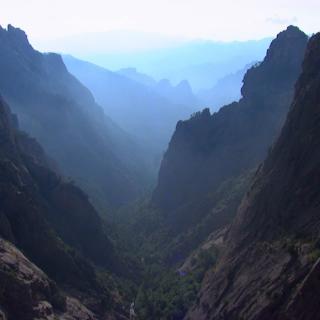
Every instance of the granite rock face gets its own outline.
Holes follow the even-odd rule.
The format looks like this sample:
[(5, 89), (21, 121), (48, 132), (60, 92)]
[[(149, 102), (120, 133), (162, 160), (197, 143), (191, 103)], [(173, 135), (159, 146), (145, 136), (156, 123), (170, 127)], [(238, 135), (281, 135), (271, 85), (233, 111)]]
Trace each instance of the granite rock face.
[(66, 296), (60, 291), (55, 283), (41, 270), (29, 260), (14, 246), (8, 242), (0, 238), (0, 275), (1, 289), (0, 302), (2, 310), (0, 313), (0, 319), (31, 320), (36, 319), (51, 320), (55, 319), (68, 320), (97, 320), (94, 314), (90, 311), (76, 299), (71, 297)]
[(37, 267), (24, 256), (18, 249), (8, 242), (0, 238), (0, 262), (1, 294), (1, 303), (4, 314), (8, 314), (8, 319), (32, 319), (36, 318), (47, 319), (53, 319), (54, 309), (63, 312), (66, 307), (64, 296), (60, 293), (56, 285)]
[(303, 65), (303, 71), (296, 85), (295, 95), (286, 121), (279, 138), (256, 175), (251, 188), (243, 200), (236, 217), (225, 239), (225, 249), (216, 268), (208, 273), (199, 296), (199, 301), (189, 312), (185, 319), (243, 319), (308, 320), (319, 318), (319, 282), (320, 244), (319, 240), (320, 220), (319, 210), (320, 196), (318, 185), (320, 175), (320, 33), (311, 38), (306, 53)]

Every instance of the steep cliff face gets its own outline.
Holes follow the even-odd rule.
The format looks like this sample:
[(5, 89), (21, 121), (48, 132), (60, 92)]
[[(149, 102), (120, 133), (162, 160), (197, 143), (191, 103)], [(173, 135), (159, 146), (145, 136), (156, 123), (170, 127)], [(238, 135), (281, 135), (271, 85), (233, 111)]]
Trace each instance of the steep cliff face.
[[(122, 274), (123, 270), (123, 265), (106, 233), (103, 223), (83, 192), (78, 188), (65, 181), (50, 168), (50, 163), (39, 144), (17, 128), (17, 119), (11, 115), (9, 108), (0, 98), (0, 237), (12, 243), (26, 254), (30, 260), (45, 271), (47, 275), (65, 288), (70, 288), (92, 296), (97, 304), (109, 294), (108, 289), (98, 282), (94, 266), (99, 266), (112, 273)], [(0, 296), (0, 305), (3, 306), (3, 298), (11, 307), (15, 304), (15, 300), (1, 291)], [(35, 287), (38, 282), (34, 284), (17, 284), (17, 291), (28, 290), (27, 286)], [(8, 319), (19, 319), (14, 316)], [(19, 293), (13, 290), (12, 294)], [(15, 280), (19, 281), (12, 275)]]
[(65, 300), (55, 284), (38, 268), (33, 264), (20, 252), (11, 244), (0, 238), (0, 262), (1, 295), (0, 296), (2, 312), (7, 315), (5, 318), (18, 319), (33, 319), (39, 317), (46, 319), (53, 315), (53, 308), (62, 311), (65, 309)]
[(0, 91), (13, 110), (19, 117), (21, 128), (37, 139), (59, 166), (63, 174), (72, 177), (80, 186), (86, 190), (95, 203), (105, 206), (117, 206), (133, 199), (144, 188), (148, 178), (141, 153), (133, 140), (109, 119), (95, 102), (90, 92), (75, 78), (68, 72), (60, 56), (56, 54), (42, 54), (34, 50), (30, 44), (24, 32), (9, 25), (7, 30), (0, 28)]
[(303, 71), (296, 85), (295, 96), (284, 127), (279, 138), (257, 173), (251, 188), (239, 207), (237, 215), (225, 240), (225, 249), (216, 268), (210, 272), (204, 282), (197, 305), (191, 309), (186, 319), (242, 319), (309, 320), (319, 318), (319, 307), (320, 243), (319, 239), (320, 221), (320, 195), (318, 186), (320, 175), (320, 33), (310, 39), (303, 65)]
[(269, 147), (279, 132), (288, 110), (292, 98), (294, 84), (299, 74), (307, 40), (307, 36), (297, 28), (292, 26), (280, 33), (272, 43), (263, 62), (253, 67), (246, 73), (242, 90), (243, 99), (224, 107), (218, 112), (211, 115), (208, 109), (196, 114), (190, 119), (186, 121), (180, 121), (177, 126), (161, 165), (158, 183), (153, 195), (153, 202), (158, 206), (166, 210), (175, 210), (185, 203), (196, 199), (215, 189), (224, 181), (229, 178), (235, 177), (258, 164), (265, 156)]

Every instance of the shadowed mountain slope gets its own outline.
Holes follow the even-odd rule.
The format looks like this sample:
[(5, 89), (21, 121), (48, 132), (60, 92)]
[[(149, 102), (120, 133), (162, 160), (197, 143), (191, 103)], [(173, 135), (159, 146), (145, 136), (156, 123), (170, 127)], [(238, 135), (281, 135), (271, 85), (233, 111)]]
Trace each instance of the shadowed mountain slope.
[[(16, 244), (21, 248), (40, 265), (59, 276), (59, 273), (68, 283), (81, 272), (81, 263), (77, 264), (72, 256), (72, 252), (64, 245), (60, 238), (96, 263), (107, 266), (111, 268), (113, 263), (114, 249), (105, 232), (100, 218), (82, 191), (59, 176), (50, 168), (50, 162), (36, 141), (14, 127), (14, 123), (8, 107), (1, 99), (0, 106), (1, 125), (0, 130), (1, 142), (0, 146), (1, 176), (1, 217), (0, 232), (1, 236)], [(78, 271), (64, 277), (73, 269)]]
[(320, 33), (310, 39), (303, 65), (303, 71), (296, 85), (295, 96), (284, 127), (279, 138), (256, 175), (250, 190), (243, 200), (236, 217), (225, 240), (225, 248), (218, 264), (208, 275), (204, 282), (198, 303), (189, 313), (186, 319), (243, 319), (308, 320), (319, 318), (319, 306), (320, 244), (319, 240), (320, 220), (319, 209), (320, 195), (318, 186), (320, 171)]
[(41, 54), (33, 49), (23, 31), (9, 25), (7, 30), (0, 28), (0, 91), (13, 110), (19, 117), (21, 128), (36, 138), (55, 161), (64, 175), (72, 177), (76, 183), (85, 189), (97, 205), (114, 207), (121, 205), (135, 198), (144, 188), (149, 181), (141, 150), (134, 141), (105, 115), (101, 107), (96, 104), (89, 90), (68, 72), (60, 56), (56, 54)]
[[(92, 313), (73, 299), (66, 298), (60, 291), (61, 287), (68, 295), (77, 296), (98, 314), (110, 310), (110, 304), (101, 302), (113, 300), (109, 283), (98, 280), (97, 270), (103, 270), (109, 274), (129, 277), (134, 270), (128, 271), (125, 261), (120, 255), (108, 235), (107, 228), (89, 201), (85, 193), (71, 183), (66, 181), (52, 169), (52, 161), (48, 159), (40, 145), (17, 127), (17, 118), (11, 113), (7, 104), (0, 97), (0, 256), (1, 264), (0, 277), (1, 281), (0, 308), (8, 315), (8, 319), (33, 319), (42, 314), (53, 313), (52, 307), (63, 314), (77, 307), (84, 318), (71, 317), (70, 319), (96, 319), (85, 315)], [(26, 255), (29, 261), (11, 245), (5, 243), (2, 239), (9, 241)], [(48, 276), (59, 284), (59, 289)], [(36, 268), (41, 268), (46, 274)], [(20, 298), (20, 303), (16, 304)]]

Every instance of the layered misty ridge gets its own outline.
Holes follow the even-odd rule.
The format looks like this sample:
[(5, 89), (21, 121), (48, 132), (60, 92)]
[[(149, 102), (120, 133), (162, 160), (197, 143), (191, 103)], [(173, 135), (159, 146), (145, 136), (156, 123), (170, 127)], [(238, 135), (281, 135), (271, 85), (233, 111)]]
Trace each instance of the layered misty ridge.
[[(81, 55), (85, 60), (90, 61), (109, 70), (109, 76), (111, 71), (117, 73), (146, 86), (173, 102), (187, 106), (196, 105), (198, 109), (205, 106), (210, 107), (212, 111), (216, 111), (222, 106), (240, 98), (241, 94), (242, 79), (245, 72), (253, 63), (262, 59), (272, 39), (264, 39), (258, 41), (236, 42), (230, 42), (196, 41), (170, 48), (125, 54), (118, 53), (114, 55), (110, 54)], [(65, 57), (65, 62), (71, 70), (92, 85), (91, 91), (99, 86), (98, 74), (95, 82), (93, 77), (83, 74), (84, 67), (69, 60), (70, 57)]]
[[(163, 79), (167, 79), (175, 85), (184, 80), (187, 80), (195, 93), (203, 89), (208, 89), (214, 86), (218, 80), (243, 68), (248, 64), (262, 59), (272, 39), (268, 38), (259, 40), (226, 42), (217, 42), (213, 41), (197, 40), (166, 47), (166, 48), (124, 53), (119, 52), (113, 53), (106, 53), (106, 50), (93, 46), (89, 50), (85, 50), (81, 57), (85, 60), (92, 62), (110, 70), (115, 71), (126, 68), (130, 68), (134, 67), (142, 73), (150, 76), (157, 81)], [(103, 34), (100, 34), (100, 40), (103, 44)], [(84, 41), (82, 46), (87, 48)]]
[(143, 156), (143, 147), (108, 117), (104, 114), (103, 110), (95, 101), (89, 90), (68, 72), (60, 56), (56, 54), (41, 54), (32, 48), (24, 32), (9, 25), (8, 30), (0, 28), (0, 92), (18, 116), (21, 124), (21, 128), (37, 139), (56, 163), (63, 174), (74, 179), (76, 183), (86, 190), (99, 208), (116, 207), (134, 199), (149, 185), (152, 178), (151, 173), (151, 165)]
[(203, 284), (199, 301), (185, 319), (301, 319), (306, 320), (319, 318), (319, 312), (319, 192), (317, 187), (319, 176), (319, 152), (320, 134), (319, 130), (320, 94), (320, 33), (310, 39), (303, 65), (303, 71), (297, 83), (293, 102), (284, 127), (279, 138), (256, 175), (249, 191), (243, 200), (236, 217), (225, 240), (225, 247), (218, 265), (211, 271)]
[(219, 81), (216, 86), (211, 89), (204, 91), (199, 95), (194, 94), (187, 80), (182, 81), (176, 86), (172, 85), (168, 79), (157, 81), (147, 75), (140, 73), (135, 68), (122, 69), (117, 72), (113, 72), (90, 63), (70, 56), (62, 56), (69, 71), (73, 74), (85, 85), (90, 89), (97, 101), (111, 118), (135, 138), (140, 144), (145, 146), (145, 150), (153, 172), (156, 175), (162, 155), (165, 150), (172, 135), (176, 124), (179, 120), (187, 119), (203, 105), (210, 106), (212, 110), (217, 110), (225, 103), (240, 98), (241, 94), (240, 90), (243, 76), (249, 66), (233, 74), (227, 76)]
[(209, 107), (211, 112), (215, 112), (219, 110), (223, 106), (228, 104), (234, 101), (240, 100), (241, 96), (241, 88), (243, 84), (243, 79), (246, 73), (251, 67), (257, 63), (251, 62), (253, 63), (248, 64), (241, 69), (229, 74), (218, 80), (215, 85), (208, 89), (201, 89), (197, 96), (202, 105)]
[[(65, 54), (63, 58), (68, 70), (90, 89), (98, 103), (102, 106), (107, 114), (123, 128), (137, 139), (139, 143), (145, 145), (155, 172), (157, 171), (163, 153), (167, 146), (176, 124), (180, 120), (187, 119), (195, 112), (206, 106), (215, 112), (224, 104), (239, 99), (241, 95), (242, 78), (246, 71), (256, 60), (262, 58), (269, 40), (265, 40), (240, 43), (196, 43), (185, 48), (169, 48), (163, 57), (161, 53), (150, 52), (145, 54), (145, 60), (149, 61), (156, 57), (160, 60), (153, 65), (167, 67), (168, 60), (176, 64), (183, 63), (184, 68), (193, 68), (193, 64), (203, 61), (203, 71), (207, 70), (208, 76), (207, 82), (200, 91), (186, 79), (194, 80), (186, 74), (186, 78), (181, 78), (176, 84), (167, 78), (158, 80), (147, 74), (142, 73), (135, 67), (140, 66), (139, 59), (132, 61), (134, 67), (121, 69), (115, 72)], [(214, 67), (209, 64), (214, 61)], [(203, 74), (199, 78), (204, 79)]]
[(149, 157), (154, 169), (154, 174), (156, 175), (162, 155), (174, 130), (176, 123), (181, 119), (187, 119), (196, 110), (197, 102), (188, 83), (183, 82), (175, 88), (167, 81), (156, 82), (152, 79), (144, 75), (128, 70), (123, 70), (116, 73), (70, 56), (64, 56), (63, 58), (68, 70), (90, 89), (98, 103), (103, 107), (106, 113), (117, 123), (134, 137), (146, 150), (145, 157)]
[[(210, 108), (212, 112), (218, 111), (222, 106), (237, 100), (241, 99), (241, 90), (243, 77), (248, 69), (256, 63), (251, 62), (238, 70), (236, 65), (235, 68), (230, 74), (228, 70), (224, 70), (218, 80), (214, 79), (208, 81), (207, 88), (203, 88), (196, 92), (191, 86), (188, 80), (182, 80), (175, 85), (173, 85), (169, 79), (163, 79), (157, 81), (145, 74), (139, 72), (134, 68), (126, 68), (120, 70), (117, 72), (135, 81), (152, 88), (161, 95), (177, 104), (196, 106), (198, 110), (200, 106), (205, 106)], [(249, 57), (246, 58), (249, 62)], [(227, 74), (223, 76), (224, 73), (228, 73)]]

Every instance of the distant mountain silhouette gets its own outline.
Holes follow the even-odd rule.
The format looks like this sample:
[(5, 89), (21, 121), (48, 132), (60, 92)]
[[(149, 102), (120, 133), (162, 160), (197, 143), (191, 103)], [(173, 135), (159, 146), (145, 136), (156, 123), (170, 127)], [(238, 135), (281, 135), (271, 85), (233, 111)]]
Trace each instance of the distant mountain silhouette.
[(184, 80), (180, 82), (176, 85), (172, 85), (168, 79), (162, 79), (159, 81), (154, 80), (153, 78), (145, 74), (138, 72), (135, 68), (119, 69), (118, 73), (125, 76), (130, 79), (140, 83), (153, 89), (157, 93), (166, 98), (171, 102), (175, 104), (180, 104), (188, 106), (192, 106), (196, 108), (200, 106), (200, 101), (196, 98), (188, 81)]
[(216, 112), (223, 106), (229, 104), (234, 101), (238, 101), (241, 97), (241, 88), (243, 83), (243, 79), (245, 74), (249, 68), (253, 66), (253, 63), (247, 65), (243, 68), (234, 73), (228, 75), (218, 80), (216, 84), (212, 88), (208, 89), (202, 90), (197, 94), (198, 98), (203, 106), (209, 107), (212, 112)]
[(148, 75), (158, 81), (162, 79), (167, 79), (172, 83), (176, 84), (187, 79), (195, 93), (202, 89), (207, 89), (213, 87), (218, 80), (231, 73), (234, 73), (253, 61), (261, 61), (272, 39), (269, 38), (256, 41), (232, 42), (198, 41), (189, 42), (167, 48), (125, 53), (113, 53), (99, 52), (81, 55), (81, 58), (111, 70), (116, 70), (135, 67), (140, 72)]
[(138, 72), (136, 68), (130, 67), (132, 68), (124, 68), (117, 71), (117, 73), (128, 78), (146, 86), (151, 87), (153, 87), (157, 85), (157, 81), (150, 76), (146, 74), (139, 72)]
[[(166, 88), (158, 88), (158, 83), (155, 86), (142, 84), (137, 78), (146, 77), (138, 74), (132, 70), (126, 71), (127, 75), (115, 73), (90, 63), (79, 60), (70, 56), (64, 56), (64, 60), (69, 71), (91, 90), (97, 101), (104, 109), (106, 113), (128, 132), (137, 138), (139, 142), (147, 148), (146, 154), (152, 154), (154, 158), (160, 158), (167, 146), (174, 129), (176, 122), (180, 119), (186, 119), (196, 110), (194, 104), (194, 98), (188, 85), (171, 89), (175, 92), (164, 92)], [(133, 72), (136, 79), (131, 79)], [(154, 167), (157, 171), (158, 164)], [(184, 101), (186, 105), (179, 103)], [(127, 76), (129, 71), (131, 76)]]

